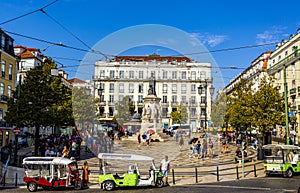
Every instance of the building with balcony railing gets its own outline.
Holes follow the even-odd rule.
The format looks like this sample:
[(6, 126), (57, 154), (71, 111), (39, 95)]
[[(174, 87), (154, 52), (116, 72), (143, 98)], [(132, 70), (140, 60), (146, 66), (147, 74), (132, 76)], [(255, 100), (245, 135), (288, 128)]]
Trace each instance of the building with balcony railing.
[[(276, 81), (276, 85), (280, 92), (284, 95), (284, 84), (286, 83), (287, 94), (287, 98), (289, 106), (288, 112), (290, 116), (292, 115), (296, 116), (298, 125), (300, 120), (300, 54), (299, 50), (300, 46), (300, 27), (296, 34), (291, 34), (289, 40), (282, 40), (281, 43), (277, 44), (275, 50), (271, 55), (271, 57), (268, 69), (268, 74), (274, 76)], [(296, 132), (296, 128), (291, 128), (290, 132), (291, 131), (295, 130)], [(298, 139), (300, 136), (298, 132)]]
[[(200, 127), (205, 122), (204, 117), (200, 115), (205, 109), (205, 105), (200, 105), (204, 95), (199, 95), (197, 89), (200, 84), (206, 83), (209, 87), (212, 85), (211, 68), (211, 63), (198, 62), (184, 56), (160, 56), (155, 54), (147, 56), (119, 56), (110, 61), (97, 61), (95, 64), (95, 73), (93, 79), (95, 87), (96, 98), (100, 97), (99, 110), (100, 115), (99, 120), (102, 122), (112, 120), (113, 116), (117, 116), (115, 104), (120, 101), (127, 95), (134, 103), (135, 109), (141, 116), (143, 109), (143, 98), (147, 96), (147, 92), (149, 88), (149, 79), (152, 73), (156, 81), (156, 94), (161, 100), (160, 104), (162, 115), (162, 123), (165, 125), (171, 124), (170, 119), (170, 113), (177, 110), (179, 104), (181, 104), (187, 108), (188, 116), (187, 123), (193, 124), (193, 128)], [(211, 100), (212, 96), (208, 93), (207, 98), (207, 120), (210, 121), (211, 105)], [(97, 88), (102, 88), (101, 96), (98, 95)]]
[(15, 88), (16, 82), (16, 73), (17, 71), (15, 53), (14, 55), (13, 42), (14, 40), (10, 36), (0, 29), (0, 59), (1, 63), (0, 86), (0, 147), (5, 145), (9, 143), (9, 141), (13, 139), (13, 135), (12, 128), (5, 122), (4, 118), (7, 111), (7, 103), (9, 98), (12, 97), (12, 92)]

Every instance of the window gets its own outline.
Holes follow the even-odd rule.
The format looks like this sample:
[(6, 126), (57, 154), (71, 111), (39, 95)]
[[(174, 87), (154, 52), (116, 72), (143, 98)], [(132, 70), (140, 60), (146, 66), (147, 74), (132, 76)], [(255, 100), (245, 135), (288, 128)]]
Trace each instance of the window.
[(124, 93), (124, 85), (125, 84), (121, 83), (119, 85), (119, 93)]
[(280, 80), (281, 78), (281, 72), (280, 70), (277, 74), (277, 79)]
[(129, 84), (129, 93), (133, 93), (134, 91), (134, 84)]
[(110, 83), (110, 85), (109, 89), (110, 87), (109, 91), (110, 93), (114, 93), (114, 83)]
[(151, 71), (151, 76), (155, 78), (156, 76), (156, 72), (155, 71)]
[(205, 80), (206, 78), (206, 72), (205, 71), (201, 71), (200, 74), (200, 80)]
[(172, 97), (172, 103), (177, 103), (177, 97), (178, 96), (174, 95)]
[(143, 93), (144, 92), (143, 89), (143, 84), (139, 84), (139, 93)]
[(113, 116), (114, 114), (113, 115), (114, 109), (113, 107), (109, 107), (109, 116)]
[(115, 78), (115, 71), (114, 70), (110, 70), (110, 78)]
[(196, 102), (196, 97), (195, 96), (191, 96), (191, 100), (190, 98), (191, 102), (190, 100), (191, 104), (195, 104)]
[(9, 80), (12, 80), (13, 64), (11, 63), (9, 63), (9, 73), (8, 71), (9, 75)]
[(2, 33), (1, 40), (1, 49), (4, 49), (5, 45), (5, 38), (3, 34)]
[(161, 102), (166, 103), (167, 103), (167, 96), (163, 96), (163, 101)]
[(197, 85), (193, 84), (191, 86), (191, 93), (196, 93), (196, 86)]
[(2, 59), (1, 72), (2, 73), (1, 76), (4, 77), (5, 77), (6, 67), (6, 60)]
[(114, 95), (109, 95), (109, 102), (112, 103), (114, 102)]
[(278, 56), (278, 61), (282, 60), (281, 59), (281, 55)]
[(177, 93), (177, 84), (172, 84), (172, 93)]
[(194, 117), (196, 116), (196, 108), (191, 108), (190, 111), (191, 116)]
[(285, 51), (285, 55), (287, 58), (288, 54), (288, 51)]
[(163, 79), (167, 79), (167, 76), (168, 72), (167, 71), (163, 71)]
[(129, 79), (134, 79), (134, 71), (129, 71)]
[(12, 86), (10, 85), (8, 85), (8, 93), (7, 93), (9, 98), (13, 97), (12, 96)]
[(181, 92), (182, 94), (186, 94), (186, 84), (182, 84), (181, 87)]
[(168, 88), (167, 84), (163, 84), (163, 93), (167, 93), (168, 92)]
[(168, 113), (168, 108), (162, 108), (162, 117), (167, 117)]
[(201, 96), (201, 102), (202, 104), (206, 102), (206, 97), (205, 96)]
[(144, 75), (143, 77), (143, 71), (139, 71), (139, 79), (143, 79)]
[(143, 103), (143, 95), (138, 95), (138, 103)]
[(124, 78), (124, 72), (125, 71), (121, 70), (119, 72), (119, 78)]
[(196, 73), (197, 72), (193, 71), (191, 73), (191, 80), (196, 80)]
[(4, 91), (5, 87), (4, 83), (0, 82), (0, 96), (3, 96), (4, 95)]
[(175, 80), (177, 79), (177, 71), (172, 71), (172, 79)]
[(295, 64), (294, 62), (291, 66), (292, 70), (292, 74), (295, 75)]
[(124, 96), (123, 95), (119, 95), (119, 101), (123, 101)]
[(186, 71), (182, 71), (182, 80), (186, 80)]
[(187, 96), (182, 96), (181, 98), (181, 102), (184, 103), (186, 103), (187, 102), (186, 97)]
[(100, 78), (104, 78), (105, 76), (105, 70), (100, 70)]

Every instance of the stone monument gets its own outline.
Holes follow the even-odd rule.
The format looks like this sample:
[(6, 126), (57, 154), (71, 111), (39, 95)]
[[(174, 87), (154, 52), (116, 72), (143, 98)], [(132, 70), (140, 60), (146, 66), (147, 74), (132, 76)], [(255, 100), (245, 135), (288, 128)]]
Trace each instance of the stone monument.
[(141, 134), (145, 132), (146, 133), (150, 131), (148, 130), (153, 130), (157, 135), (157, 129), (161, 128), (162, 127), (161, 118), (161, 111), (160, 102), (161, 98), (157, 97), (156, 92), (156, 81), (153, 74), (151, 74), (151, 76), (149, 80), (149, 85), (148, 94), (144, 99), (143, 97), (144, 105), (142, 116), (141, 130), (140, 131)]

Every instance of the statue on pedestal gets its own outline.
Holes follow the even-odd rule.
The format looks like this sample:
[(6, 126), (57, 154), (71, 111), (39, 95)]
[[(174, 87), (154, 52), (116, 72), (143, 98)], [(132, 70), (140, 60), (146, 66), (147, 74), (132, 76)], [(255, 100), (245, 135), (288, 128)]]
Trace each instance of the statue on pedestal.
[(155, 91), (156, 87), (156, 81), (154, 77), (154, 75), (152, 72), (150, 79), (149, 80), (149, 84), (148, 95), (156, 95), (156, 89)]

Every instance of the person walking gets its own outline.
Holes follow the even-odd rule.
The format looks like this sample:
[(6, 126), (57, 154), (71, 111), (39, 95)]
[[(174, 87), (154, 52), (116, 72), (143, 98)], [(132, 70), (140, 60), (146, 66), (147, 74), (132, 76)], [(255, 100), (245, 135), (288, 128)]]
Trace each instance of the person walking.
[(184, 143), (184, 140), (182, 135), (180, 135), (179, 144), (179, 148), (180, 152)]
[(208, 147), (208, 153), (210, 158), (213, 158), (213, 143), (211, 139), (212, 138), (209, 138)]
[(84, 187), (88, 186), (89, 178), (89, 167), (87, 161), (84, 161), (84, 165), (82, 166), (83, 174), (82, 173), (83, 179), (83, 185)]
[(160, 166), (160, 170), (164, 176), (165, 178), (165, 185), (168, 186), (169, 186), (168, 179), (168, 172), (170, 172), (170, 161), (168, 160), (168, 156), (164, 156), (166, 157), (161, 161)]
[(201, 143), (199, 140), (198, 143), (197, 143), (195, 148), (196, 148), (197, 152), (197, 156), (199, 160), (201, 156)]

